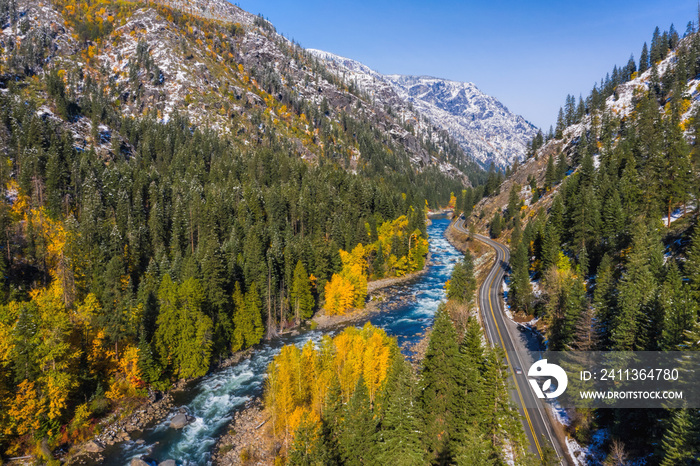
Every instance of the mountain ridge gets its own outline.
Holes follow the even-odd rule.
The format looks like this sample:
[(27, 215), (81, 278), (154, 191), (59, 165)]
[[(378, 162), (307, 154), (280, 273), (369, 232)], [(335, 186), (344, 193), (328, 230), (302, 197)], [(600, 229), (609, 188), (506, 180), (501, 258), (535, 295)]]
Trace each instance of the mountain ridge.
[[(22, 18), (22, 31), (16, 30), (18, 25), (3, 28), (1, 36), (10, 44), (16, 36), (38, 49), (46, 39), (51, 43), (40, 61), (21, 64), (34, 74), (41, 75), (60, 65), (66, 69), (62, 79), (69, 87), (69, 98), (79, 107), (84, 103), (99, 101), (100, 113), (114, 114), (113, 121), (93, 122), (81, 115), (60, 120), (72, 128), (81, 151), (93, 147), (105, 157), (111, 153), (111, 144), (99, 144), (98, 133), (118, 135), (116, 114), (139, 117), (151, 112), (159, 121), (166, 121), (176, 113), (189, 119), (192, 124), (230, 135), (238, 146), (257, 145), (273, 132), (280, 132), (291, 144), (297, 154), (309, 160), (316, 160), (325, 153), (349, 161), (342, 163), (352, 171), (364, 163), (362, 151), (352, 139), (330, 145), (318, 133), (325, 125), (329, 129), (341, 124), (344, 115), (364, 121), (382, 135), (375, 138), (385, 145), (402, 147), (416, 171), (432, 166), (453, 177), (465, 179), (464, 170), (478, 177), (478, 167), (469, 165), (459, 146), (446, 135), (435, 136), (428, 145), (425, 138), (413, 134), (389, 109), (376, 107), (330, 74), (317, 59), (283, 36), (264, 18), (251, 14), (224, 0), (184, 2), (175, 0), (163, 0), (148, 3), (126, 2), (117, 4), (97, 3), (78, 9), (65, 0), (49, 6), (30, 0), (16, 3)], [(43, 107), (44, 114), (57, 118), (55, 107)], [(3, 69), (7, 77), (19, 69)]]

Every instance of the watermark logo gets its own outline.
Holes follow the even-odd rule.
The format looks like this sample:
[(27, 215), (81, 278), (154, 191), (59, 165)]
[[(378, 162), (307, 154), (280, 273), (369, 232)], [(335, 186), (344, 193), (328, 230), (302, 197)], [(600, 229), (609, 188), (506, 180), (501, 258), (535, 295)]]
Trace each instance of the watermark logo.
[[(547, 363), (547, 359), (542, 359), (533, 364), (528, 371), (528, 380), (538, 398), (542, 399), (546, 398), (550, 399), (555, 398), (563, 394), (566, 389), (568, 382), (568, 378), (566, 373), (559, 365)], [(549, 377), (541, 387), (535, 377)], [(554, 390), (550, 391), (552, 384), (552, 378), (556, 380), (556, 386)]]

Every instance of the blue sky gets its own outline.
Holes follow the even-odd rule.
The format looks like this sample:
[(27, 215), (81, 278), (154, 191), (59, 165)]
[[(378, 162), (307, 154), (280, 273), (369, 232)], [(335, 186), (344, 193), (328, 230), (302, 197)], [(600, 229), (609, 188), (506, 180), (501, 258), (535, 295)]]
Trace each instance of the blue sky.
[(351, 2), (326, 0), (236, 0), (236, 4), (254, 14), (261, 13), (273, 23), (279, 32), (308, 48), (317, 48), (360, 61), (381, 73), (427, 75), (474, 83), (484, 92), (498, 98), (512, 111), (522, 115), (534, 124), (545, 129), (555, 122), (558, 110), (569, 93), (586, 97), (594, 84), (616, 65), (626, 64), (631, 52), (638, 60), (644, 41), (649, 42), (656, 25), (663, 31), (673, 23), (682, 36), (689, 20), (697, 21), (698, 0), (649, 1), (633, 0), (541, 1), (494, 0), (482, 2), (465, 1), (357, 0)]

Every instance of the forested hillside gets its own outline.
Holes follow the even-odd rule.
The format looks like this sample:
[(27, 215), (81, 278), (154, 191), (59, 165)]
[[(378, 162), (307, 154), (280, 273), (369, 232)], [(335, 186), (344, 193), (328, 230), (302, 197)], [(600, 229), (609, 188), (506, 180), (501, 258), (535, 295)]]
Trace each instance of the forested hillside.
[[(174, 380), (202, 376), (217, 361), (305, 320), (324, 305), (339, 313), (363, 304), (362, 284), (372, 278), (400, 275), (423, 267), (425, 249), (425, 208), (444, 205), (470, 181), (449, 162), (464, 156), (449, 140), (422, 140), (356, 90), (347, 88), (298, 46), (277, 35), (269, 23), (225, 2), (189, 3), (185, 9), (168, 3), (1, 0), (0, 123), (0, 350), (0, 456), (34, 453), (47, 461), (51, 451), (93, 435), (97, 422), (116, 407), (123, 407), (154, 389), (167, 389)], [(483, 176), (469, 173), (476, 184)]]
[[(510, 242), (512, 272), (508, 297), (512, 310), (537, 316), (549, 349), (566, 351), (581, 350), (698, 350), (700, 337), (700, 229), (698, 215), (700, 188), (700, 109), (697, 78), (700, 73), (700, 37), (695, 24), (690, 22), (682, 39), (674, 29), (654, 32), (650, 47), (644, 44), (639, 62), (632, 57), (624, 67), (616, 67), (583, 100), (569, 96), (553, 130), (532, 140), (530, 159), (520, 166), (500, 188), (500, 194), (478, 204), (470, 222), (489, 221), (490, 235)], [(568, 433), (583, 444), (590, 444), (594, 436), (604, 436), (609, 464), (624, 464), (628, 460), (643, 458), (650, 464), (675, 465), (697, 464), (700, 459), (700, 416), (697, 410), (632, 410), (600, 409), (575, 412)]]

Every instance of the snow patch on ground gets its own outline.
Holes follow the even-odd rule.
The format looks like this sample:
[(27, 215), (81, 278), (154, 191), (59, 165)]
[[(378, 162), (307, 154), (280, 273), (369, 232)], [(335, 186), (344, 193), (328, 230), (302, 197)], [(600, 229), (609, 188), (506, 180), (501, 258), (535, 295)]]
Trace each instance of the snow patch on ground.
[[(672, 223), (686, 215), (686, 214), (691, 213), (695, 210), (695, 204), (689, 204), (684, 207), (677, 208), (672, 212), (670, 220)], [(668, 217), (666, 216), (661, 219), (666, 225), (668, 222)]]
[(514, 453), (511, 445), (509, 443), (504, 446), (504, 456), (505, 461), (508, 465), (513, 466), (515, 465)]
[(543, 292), (542, 288), (541, 288), (539, 280), (532, 280), (531, 278), (530, 282), (532, 293), (535, 297), (539, 299), (542, 296)]
[(570, 426), (572, 421), (567, 410), (560, 405), (557, 401), (553, 401), (549, 403), (554, 418), (562, 425), (566, 426)]
[(540, 319), (540, 317), (536, 317), (531, 320), (527, 322), (523, 323), (523, 325), (530, 327), (530, 329), (536, 332), (536, 333), (540, 333), (535, 330), (536, 326)]
[(586, 466), (592, 463), (589, 462), (588, 448), (582, 447), (577, 441), (572, 438), (567, 436), (565, 441), (567, 449), (576, 466)]
[(591, 443), (587, 446), (583, 446), (577, 442), (574, 438), (567, 436), (565, 441), (567, 450), (575, 465), (578, 466), (601, 465), (607, 456), (605, 446), (610, 438), (607, 429), (599, 429), (593, 433)]

